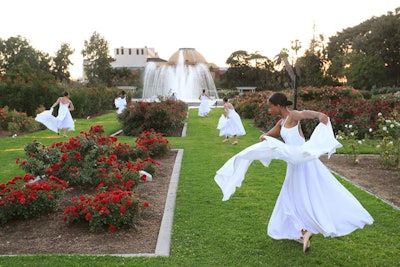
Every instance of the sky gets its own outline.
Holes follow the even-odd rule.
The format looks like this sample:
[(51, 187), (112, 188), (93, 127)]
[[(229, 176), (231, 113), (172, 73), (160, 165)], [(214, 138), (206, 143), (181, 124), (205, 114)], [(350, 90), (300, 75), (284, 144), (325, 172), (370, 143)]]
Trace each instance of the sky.
[(226, 67), (225, 62), (234, 51), (243, 50), (249, 53), (258, 53), (272, 60), (284, 48), (290, 49), (292, 41), (299, 40), (302, 46), (299, 55), (308, 47), (313, 36), (323, 34), (326, 40), (346, 28), (355, 26), (375, 16), (386, 15), (388, 11), (394, 12), (400, 5), (399, 0), (337, 0), (333, 1), (315, 0), (288, 0), (284, 1), (250, 0), (118, 0), (111, 1), (106, 0), (3, 0), (0, 6), (0, 39), (6, 40), (11, 37), (21, 36), (27, 39), (33, 48), (47, 53), (53, 56), (63, 43), (68, 43), (75, 52), (70, 58), (74, 65), (70, 67), (71, 77), (81, 78), (83, 58), (81, 52), (84, 48), (84, 42), (89, 40), (93, 33), (97, 32), (109, 43), (110, 55), (114, 56), (113, 49), (118, 47), (133, 48), (149, 47), (154, 48), (160, 57), (167, 60), (180, 48), (195, 48), (210, 63), (214, 63), (220, 67)]

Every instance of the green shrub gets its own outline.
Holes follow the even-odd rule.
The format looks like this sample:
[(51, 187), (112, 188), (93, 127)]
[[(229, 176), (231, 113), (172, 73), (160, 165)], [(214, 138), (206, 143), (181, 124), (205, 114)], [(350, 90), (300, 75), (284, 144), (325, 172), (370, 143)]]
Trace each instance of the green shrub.
[(153, 130), (156, 132), (161, 133), (165, 136), (168, 136), (174, 132), (177, 128), (182, 126), (187, 116), (187, 112), (188, 108), (187, 104), (182, 101), (165, 100), (160, 102), (137, 102), (128, 104), (128, 106), (122, 114), (118, 115), (118, 119), (122, 126), (122, 129), (125, 135), (130, 136), (138, 136), (141, 132)]
[(19, 112), (15, 110), (10, 110), (8, 106), (6, 106), (0, 109), (0, 119), (1, 117), (0, 125), (0, 129), (10, 131), (11, 134), (15, 134), (35, 131), (40, 129), (40, 123), (36, 122), (32, 117), (27, 116), (27, 114), (23, 112)]
[(302, 88), (298, 91), (298, 95), (303, 101), (320, 100), (324, 100), (328, 99), (333, 100), (339, 99), (344, 97), (357, 98), (361, 98), (363, 97), (360, 91), (355, 89), (351, 87), (339, 87), (325, 86), (323, 87), (308, 87)]
[(398, 111), (392, 111), (394, 112), (385, 118), (381, 113), (378, 116), (379, 125), (378, 123), (378, 130), (374, 133), (375, 137), (379, 137), (380, 141), (378, 147), (381, 161), (382, 165), (386, 168), (396, 168), (400, 169), (400, 119)]
[(254, 92), (242, 94), (235, 97), (229, 101), (234, 105), (236, 112), (240, 115), (242, 119), (251, 119), (255, 118), (256, 114), (262, 111), (263, 108), (269, 109), (265, 105), (269, 97), (273, 92), (268, 90), (266, 91)]

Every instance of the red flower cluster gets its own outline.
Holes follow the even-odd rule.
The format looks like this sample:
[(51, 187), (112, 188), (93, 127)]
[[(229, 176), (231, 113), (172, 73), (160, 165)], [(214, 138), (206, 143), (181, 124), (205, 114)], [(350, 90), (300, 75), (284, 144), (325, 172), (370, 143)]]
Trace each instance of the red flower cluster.
[(163, 138), (163, 135), (160, 133), (156, 133), (153, 128), (149, 131), (144, 131), (137, 137), (135, 141), (136, 145), (136, 148), (140, 148), (150, 152), (150, 155), (162, 155), (166, 154), (169, 150), (170, 148), (170, 144), (168, 140)]
[[(108, 191), (96, 194), (94, 197), (88, 197), (82, 196), (71, 200), (75, 203), (71, 206), (67, 206), (64, 212), (64, 220), (67, 224), (71, 224), (73, 222), (83, 220), (88, 221), (90, 226), (90, 231), (94, 232), (107, 226), (110, 231), (113, 231), (126, 225), (130, 226), (133, 225), (134, 221), (140, 210), (138, 197), (132, 191), (114, 190), (112, 191)], [(148, 204), (144, 204), (143, 206), (148, 206)]]
[(4, 224), (11, 219), (16, 218), (29, 218), (37, 216), (47, 212), (53, 211), (56, 206), (56, 201), (59, 197), (61, 193), (68, 185), (65, 181), (53, 176), (43, 179), (35, 179), (35, 177), (27, 173), (24, 177), (20, 176), (16, 176), (5, 184), (0, 184), (0, 224)]

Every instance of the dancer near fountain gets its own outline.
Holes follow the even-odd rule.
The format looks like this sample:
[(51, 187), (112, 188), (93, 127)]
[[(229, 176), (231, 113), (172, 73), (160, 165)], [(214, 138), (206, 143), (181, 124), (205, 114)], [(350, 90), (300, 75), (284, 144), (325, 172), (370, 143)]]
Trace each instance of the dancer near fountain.
[(122, 91), (120, 95), (114, 100), (114, 104), (117, 109), (117, 114), (121, 114), (125, 109), (127, 104), (126, 98), (126, 94), (125, 91)]
[(220, 132), (219, 136), (225, 136), (225, 138), (222, 142), (228, 142), (230, 137), (234, 137), (234, 142), (231, 144), (236, 145), (238, 142), (238, 136), (245, 135), (246, 133), (240, 117), (238, 113), (235, 110), (232, 104), (230, 103), (229, 102), (228, 97), (223, 97), (224, 104), (225, 116), (222, 114), (219, 120), (217, 128), (221, 131)]
[(198, 116), (204, 117), (208, 115), (208, 114), (211, 110), (211, 102), (209, 102), (213, 99), (207, 95), (205, 91), (204, 89), (199, 97), (200, 102), (201, 100), (199, 107)]
[(176, 93), (172, 93), (171, 97), (170, 95), (170, 100), (175, 101), (177, 100), (177, 98), (175, 94)]

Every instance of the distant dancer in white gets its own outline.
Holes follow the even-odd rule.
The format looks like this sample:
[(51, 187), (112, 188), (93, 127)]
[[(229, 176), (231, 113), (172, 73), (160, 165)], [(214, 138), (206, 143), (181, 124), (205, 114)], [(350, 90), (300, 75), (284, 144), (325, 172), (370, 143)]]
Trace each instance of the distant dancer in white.
[[(64, 91), (63, 97), (59, 97), (56, 102), (52, 105), (50, 109), (38, 114), (35, 120), (45, 125), (49, 129), (59, 134), (61, 129), (65, 130), (64, 131), (63, 137), (68, 137), (67, 134), (68, 131), (75, 131), (75, 125), (74, 121), (70, 112), (74, 110), (74, 106), (72, 102), (69, 98), (69, 93)], [(59, 104), (58, 114), (56, 118), (52, 115), (54, 107)]]
[(230, 103), (228, 97), (223, 98), (225, 114), (226, 115), (222, 114), (219, 120), (217, 127), (220, 131), (219, 136), (225, 136), (224, 142), (228, 142), (230, 137), (233, 137), (234, 140), (232, 144), (237, 146), (238, 142), (238, 137), (246, 134), (243, 124), (239, 115), (235, 110), (234, 106)]
[(117, 108), (117, 114), (121, 114), (125, 109), (127, 105), (126, 96), (126, 95), (125, 91), (122, 91), (120, 95), (114, 100), (115, 107)]
[(198, 116), (203, 117), (207, 116), (210, 113), (211, 109), (211, 104), (212, 106), (211, 100), (213, 99), (207, 95), (205, 90), (203, 90), (201, 95), (199, 97), (200, 103), (198, 112)]
[[(313, 234), (321, 234), (326, 237), (334, 237), (346, 235), (369, 224), (373, 223), (373, 218), (363, 207), (359, 202), (332, 174), (319, 159), (321, 155), (326, 154), (331, 155), (341, 145), (335, 138), (329, 118), (323, 113), (310, 110), (296, 111), (287, 109), (293, 103), (287, 100), (286, 95), (279, 93), (274, 93), (269, 99), (269, 112), (273, 115), (278, 115), (282, 117), (272, 129), (259, 137), (261, 141), (245, 149), (228, 160), (217, 173), (214, 179), (223, 192), (223, 201), (228, 200), (235, 191), (236, 187), (240, 187), (249, 166), (253, 160), (260, 160), (264, 166), (269, 166), (271, 159), (278, 159), (287, 161), (286, 176), (268, 225), (268, 235), (275, 239), (288, 239), (297, 241), (303, 245), (303, 252), (307, 251), (310, 246), (310, 239)], [(320, 121), (307, 143), (301, 130), (300, 119), (315, 119)], [(286, 143), (274, 138), (280, 135)]]

